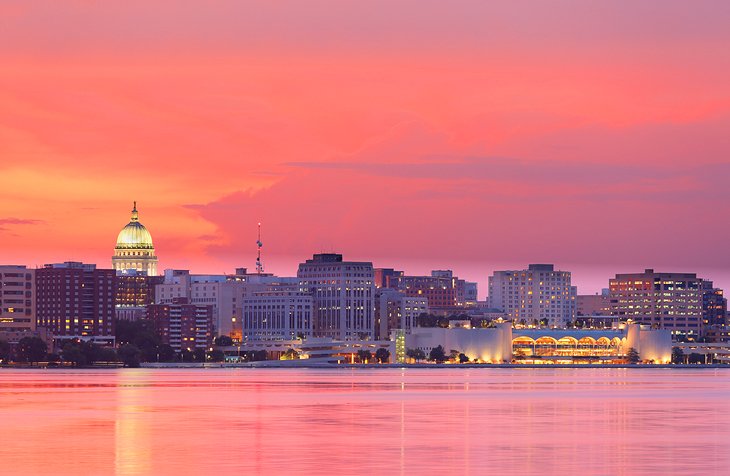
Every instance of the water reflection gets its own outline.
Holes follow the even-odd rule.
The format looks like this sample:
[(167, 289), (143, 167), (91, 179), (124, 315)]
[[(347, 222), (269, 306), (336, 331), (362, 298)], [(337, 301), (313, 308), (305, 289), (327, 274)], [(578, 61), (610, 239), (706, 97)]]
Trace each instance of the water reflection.
[(411, 474), (554, 473), (589, 474), (724, 474), (730, 465), (730, 371), (714, 369), (693, 370), (559, 369), (450, 369), (218, 369), (69, 371), (65, 370), (0, 370), (0, 454), (3, 473), (104, 474), (233, 474), (337, 474), (358, 472)]

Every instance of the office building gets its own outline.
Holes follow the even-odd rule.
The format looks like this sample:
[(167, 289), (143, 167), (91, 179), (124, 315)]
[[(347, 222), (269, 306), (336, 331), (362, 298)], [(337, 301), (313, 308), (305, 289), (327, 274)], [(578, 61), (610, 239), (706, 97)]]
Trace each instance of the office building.
[(300, 264), (297, 275), (301, 292), (312, 295), (314, 302), (314, 325), (313, 330), (315, 337), (327, 337), (346, 340), (355, 339), (373, 339), (375, 335), (374, 276), (372, 263), (343, 261), (342, 254), (315, 254), (312, 259)]
[(270, 291), (266, 292), (255, 292), (242, 298), (242, 341), (263, 340), (289, 340), (313, 337), (313, 300), (311, 295), (305, 293), (293, 291)]
[(175, 298), (168, 304), (155, 304), (147, 306), (147, 319), (153, 322), (155, 329), (163, 343), (169, 345), (178, 353), (184, 350), (191, 351), (198, 349), (206, 349), (212, 344), (213, 336), (213, 307), (209, 305), (198, 305), (189, 303), (187, 298)]
[(20, 266), (5, 265), (0, 267), (0, 331), (13, 332), (33, 332), (36, 328), (36, 297), (35, 270)]
[(661, 329), (669, 329), (677, 340), (698, 339), (703, 332), (703, 280), (692, 273), (658, 273), (651, 269), (647, 269), (642, 273), (618, 274), (610, 282), (610, 302), (611, 314)]

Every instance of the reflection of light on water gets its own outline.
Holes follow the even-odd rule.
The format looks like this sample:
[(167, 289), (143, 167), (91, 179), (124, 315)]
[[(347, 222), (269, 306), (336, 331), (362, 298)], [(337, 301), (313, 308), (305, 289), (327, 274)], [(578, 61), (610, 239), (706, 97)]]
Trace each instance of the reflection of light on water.
[(149, 422), (144, 412), (144, 403), (148, 393), (145, 385), (145, 373), (129, 369), (118, 370), (117, 377), (117, 406), (115, 430), (115, 474), (141, 474), (150, 473), (152, 468), (151, 459), (151, 443)]

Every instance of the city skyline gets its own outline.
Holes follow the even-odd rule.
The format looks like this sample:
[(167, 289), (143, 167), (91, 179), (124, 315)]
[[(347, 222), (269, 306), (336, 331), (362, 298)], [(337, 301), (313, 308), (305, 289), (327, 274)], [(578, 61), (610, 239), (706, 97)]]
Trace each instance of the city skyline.
[(696, 272), (730, 288), (730, 254), (722, 252), (728, 232), (728, 106), (728, 5), (723, 2), (664, 2), (536, 4), (527, 10), (520, 5), (465, 1), (458, 7), (420, 2), (350, 4), (349, 8), (322, 1), (280, 4), (223, 2), (215, 10), (186, 4), (170, 15), (166, 3), (78, 4), (74, 9), (51, 2), (3, 4), (0, 14), (10, 19), (0, 33), (0, 54), (4, 67), (0, 91), (0, 170), (5, 180), (0, 196), (0, 245), (2, 262), (38, 264), (74, 259), (106, 264), (110, 240), (133, 199), (141, 203), (165, 266), (224, 273), (232, 262), (252, 267), (256, 223), (263, 222), (267, 269), (281, 274), (314, 251), (334, 251), (423, 274), (431, 267), (450, 267), (484, 287), (488, 271), (547, 261), (574, 272), (579, 287), (595, 293), (614, 272), (661, 270)]
[[(494, 265), (481, 268), (477, 262), (450, 262), (446, 259), (411, 261), (394, 259), (388, 262), (381, 262), (369, 255), (347, 256), (353, 260), (372, 261), (375, 268), (393, 268), (400, 269), (411, 275), (430, 275), (431, 271), (439, 269), (450, 269), (463, 279), (471, 280), (478, 284), (478, 299), (486, 299), (488, 290), (489, 277), (495, 272), (520, 270), (531, 264), (548, 262), (537, 260), (527, 260), (523, 262), (501, 267)], [(608, 287), (609, 280), (617, 274), (634, 272), (638, 273), (650, 268), (623, 269), (616, 265), (605, 268), (613, 271), (603, 279), (602, 275), (596, 275), (587, 280), (581, 271), (585, 272), (585, 266), (574, 266), (562, 266), (555, 263), (556, 269), (571, 272), (573, 285), (578, 287), (578, 295), (599, 294)], [(162, 266), (155, 275), (162, 275), (163, 269), (186, 269), (198, 274), (233, 274), (236, 268), (246, 268), (254, 273), (259, 249), (258, 242), (258, 227), (261, 223), (256, 223), (255, 241), (247, 250), (243, 250), (241, 260), (224, 263), (225, 269), (196, 268), (184, 266), (167, 265), (163, 257)], [(269, 255), (265, 247), (262, 261), (266, 266), (266, 272), (281, 276), (296, 276), (296, 269), (300, 262), (307, 257)], [(92, 259), (83, 259), (76, 256), (64, 257), (60, 256), (56, 259), (44, 260), (38, 263), (5, 261), (8, 265), (25, 265), (38, 268), (50, 263), (78, 262), (93, 263), (104, 269), (115, 267), (108, 251), (106, 257), (96, 261)], [(719, 287), (724, 289), (725, 275), (718, 273), (708, 275), (689, 267), (684, 269), (658, 270), (669, 272), (693, 272), (707, 280), (711, 280)], [(133, 201), (131, 211), (133, 225), (138, 226), (147, 220), (138, 220), (137, 201)], [(341, 252), (337, 249), (311, 250), (308, 255), (314, 253)], [(117, 226), (117, 233), (120, 228), (123, 235), (128, 227)]]

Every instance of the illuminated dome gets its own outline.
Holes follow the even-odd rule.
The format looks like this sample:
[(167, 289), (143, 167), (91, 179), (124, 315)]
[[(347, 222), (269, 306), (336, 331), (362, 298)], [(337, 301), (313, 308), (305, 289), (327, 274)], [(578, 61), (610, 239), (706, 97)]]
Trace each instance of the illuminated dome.
[(116, 249), (126, 249), (130, 248), (139, 249), (154, 249), (151, 235), (147, 229), (139, 221), (135, 201), (130, 222), (120, 231), (117, 240)]
[(119, 273), (128, 273), (133, 272), (146, 274), (149, 276), (156, 276), (157, 270), (157, 261), (151, 235), (147, 229), (139, 222), (136, 201), (134, 204), (130, 222), (124, 227), (118, 235), (113, 257), (112, 262), (113, 268)]

